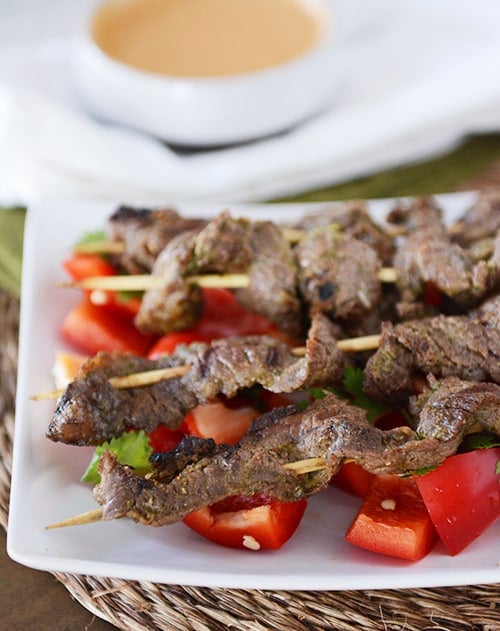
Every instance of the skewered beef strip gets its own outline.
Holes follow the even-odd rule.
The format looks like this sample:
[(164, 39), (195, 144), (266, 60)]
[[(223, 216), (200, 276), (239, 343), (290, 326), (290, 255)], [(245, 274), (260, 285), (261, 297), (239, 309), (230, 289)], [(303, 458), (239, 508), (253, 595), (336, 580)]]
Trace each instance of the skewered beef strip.
[(174, 238), (164, 249), (153, 264), (152, 273), (159, 276), (163, 279), (162, 287), (150, 289), (144, 293), (139, 311), (135, 320), (136, 326), (143, 331), (164, 333), (177, 330), (189, 329), (201, 316), (203, 305), (203, 293), (201, 288), (197, 283), (189, 282), (185, 279), (186, 272), (193, 254), (196, 235), (196, 231), (189, 231), (181, 234)]
[[(299, 270), (299, 287), (301, 295), (311, 313), (320, 312), (341, 325), (348, 335), (355, 336), (374, 332), (379, 330), (378, 308), (382, 293), (381, 282), (377, 279), (381, 264), (376, 252), (367, 244), (341, 232), (335, 225), (331, 225), (313, 230), (298, 242), (294, 250)], [(370, 325), (375, 319), (375, 326), (370, 329)]]
[[(119, 464), (111, 452), (104, 453), (99, 464), (101, 480), (94, 490), (95, 498), (103, 507), (103, 519), (111, 519), (127, 516), (141, 523), (157, 526), (173, 523), (182, 519), (188, 513), (236, 494), (250, 495), (265, 493), (283, 501), (293, 501), (316, 493), (324, 489), (345, 458), (351, 458), (373, 473), (389, 473), (404, 474), (426, 467), (435, 466), (454, 453), (468, 429), (477, 423), (496, 434), (500, 434), (498, 411), (500, 403), (500, 387), (494, 384), (472, 384), (454, 378), (433, 384), (433, 390), (420, 407), (419, 423), (416, 431), (403, 427), (383, 432), (367, 422), (365, 412), (338, 399), (330, 394), (301, 411), (291, 407), (278, 409), (258, 419), (240, 442), (231, 446), (211, 446), (212, 452), (192, 460), (173, 477), (162, 474), (165, 461), (149, 479), (138, 477), (130, 467)], [(323, 457), (326, 465), (325, 470), (299, 475), (282, 467), (287, 463), (313, 457)], [(179, 462), (181, 445), (171, 457)]]
[(108, 237), (113, 241), (124, 243), (124, 253), (113, 257), (114, 263), (121, 269), (131, 274), (149, 273), (157, 257), (171, 239), (177, 235), (187, 230), (200, 230), (207, 224), (207, 220), (203, 219), (181, 217), (175, 210), (168, 208), (157, 209), (153, 210), (122, 205), (110, 217), (108, 223)]
[(413, 376), (421, 374), (431, 374), (437, 377), (455, 376), (476, 381), (493, 381), (500, 384), (500, 329), (492, 314), (488, 317), (488, 312), (496, 313), (497, 321), (500, 310), (500, 296), (490, 301), (481, 309), (466, 316), (439, 316), (410, 321), (394, 325), (388, 322), (384, 323), (379, 348), (367, 362), (364, 372), (364, 389), (371, 397), (396, 403), (404, 403), (413, 392)]
[(163, 288), (146, 291), (135, 323), (141, 330), (164, 333), (191, 326), (200, 315), (202, 306), (202, 294), (199, 288), (188, 278), (192, 275), (206, 273), (249, 273), (250, 287), (238, 291), (238, 298), (248, 309), (262, 314), (291, 336), (297, 338), (304, 333), (301, 305), (297, 293), (297, 270), (290, 246), (277, 226), (271, 222), (232, 218), (228, 211), (224, 211), (199, 232), (180, 235), (168, 245), (155, 262), (152, 273), (163, 278), (165, 282)]
[(296, 224), (296, 228), (306, 231), (311, 231), (317, 228), (324, 228), (333, 224), (337, 225), (343, 233), (365, 243), (375, 250), (382, 263), (388, 266), (392, 265), (394, 253), (394, 239), (373, 221), (368, 212), (367, 203), (362, 200), (353, 200), (329, 205), (317, 212), (306, 215)]
[[(308, 337), (305, 357), (297, 358), (285, 343), (270, 336), (253, 336), (216, 340), (209, 344), (199, 343), (178, 347), (175, 353), (155, 361), (120, 353), (99, 353), (84, 364), (74, 381), (67, 387), (60, 400), (48, 428), (47, 435), (51, 440), (80, 445), (97, 445), (120, 434), (128, 427), (152, 431), (160, 422), (171, 428), (178, 427), (188, 411), (215, 398), (220, 394), (231, 397), (243, 388), (259, 384), (273, 392), (292, 392), (317, 384), (324, 384), (340, 381), (345, 365), (345, 357), (336, 344), (336, 329), (325, 317), (317, 316), (314, 320)], [(137, 388), (117, 389), (110, 384), (109, 378), (147, 370), (180, 365), (192, 367), (184, 376)]]
[(490, 190), (482, 193), (479, 198), (451, 228), (451, 239), (463, 247), (470, 247), (475, 243), (488, 239), (494, 239), (497, 234), (500, 230), (500, 190)]
[(398, 312), (401, 318), (419, 317), (425, 314), (425, 306), (419, 300), (423, 295), (426, 283), (431, 282), (434, 286), (446, 299), (443, 309), (453, 312), (462, 312), (471, 308), (487, 295), (495, 283), (496, 270), (482, 260), (474, 264), (466, 252), (456, 243), (451, 242), (446, 229), (441, 220), (441, 212), (432, 200), (421, 198), (395, 208), (387, 219), (396, 223), (404, 223), (410, 234), (398, 249), (394, 258), (394, 266), (398, 273), (398, 287), (401, 293), (401, 301), (398, 305)]

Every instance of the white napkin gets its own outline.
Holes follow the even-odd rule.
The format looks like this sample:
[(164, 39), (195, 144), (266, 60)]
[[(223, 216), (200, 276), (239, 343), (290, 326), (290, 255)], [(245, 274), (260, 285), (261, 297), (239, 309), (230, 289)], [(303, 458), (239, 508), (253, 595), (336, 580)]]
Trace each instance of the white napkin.
[(500, 130), (500, 2), (493, 0), (377, 0), (331, 0), (347, 36), (338, 59), (345, 77), (342, 89), (328, 110), (285, 134), (232, 148), (184, 154), (175, 153), (161, 142), (136, 131), (95, 121), (84, 109), (72, 83), (71, 52), (86, 9), (94, 0), (76, 2), (45, 0), (43, 14), (36, 0), (0, 0), (0, 202), (28, 203), (45, 198), (104, 198), (153, 203), (185, 199), (236, 201), (260, 200), (316, 188), (407, 162), (416, 161), (448, 150), (470, 132)]

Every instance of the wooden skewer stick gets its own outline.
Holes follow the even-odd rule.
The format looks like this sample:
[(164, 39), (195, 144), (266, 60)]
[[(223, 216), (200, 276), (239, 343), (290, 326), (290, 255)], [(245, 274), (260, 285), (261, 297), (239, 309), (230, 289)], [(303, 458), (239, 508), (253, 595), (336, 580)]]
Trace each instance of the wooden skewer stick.
[[(97, 508), (83, 513), (55, 523), (45, 526), (46, 530), (79, 525), (84, 525), (97, 522), (102, 520), (103, 512), (103, 508)], [(284, 464), (283, 468), (291, 471), (298, 475), (300, 475), (325, 469), (326, 463), (324, 457), (314, 457), (290, 463)]]
[(325, 459), (322, 457), (314, 457), (282, 465), (286, 469), (294, 472), (298, 475), (300, 475), (325, 469), (326, 465)]
[[(77, 244), (73, 247), (73, 252), (83, 254), (121, 254), (125, 252), (125, 243), (121, 241), (97, 240), (89, 242)], [(293, 228), (283, 228), (282, 231), (284, 238), (291, 243), (297, 243), (306, 233), (304, 230)]]
[(102, 508), (96, 508), (88, 511), (59, 522), (45, 526), (46, 531), (47, 530), (70, 526), (83, 525), (100, 521), (102, 520), (103, 512)]
[[(73, 247), (73, 253), (104, 254), (114, 254), (118, 255), (125, 252), (125, 243), (121, 241), (99, 240), (90, 242), (77, 244)], [(286, 227), (282, 229), (283, 235), (287, 241), (293, 244), (301, 240), (308, 232), (298, 228)], [(407, 229), (403, 226), (392, 225), (385, 228), (385, 232), (392, 237), (403, 236), (407, 234)]]
[[(161, 288), (164, 284), (164, 280), (160, 276), (156, 276), (149, 274), (137, 275), (96, 276), (87, 278), (80, 281), (71, 281), (60, 283), (59, 286), (93, 290), (132, 291), (140, 291), (157, 288)], [(204, 274), (188, 277), (186, 280), (202, 287), (243, 288), (249, 286), (249, 276), (246, 274)]]
[[(151, 385), (167, 379), (170, 379), (182, 376), (188, 372), (191, 366), (182, 366), (170, 367), (134, 373), (120, 377), (112, 377), (108, 380), (112, 386), (118, 389), (123, 389)], [(31, 400), (55, 399), (62, 395), (64, 391), (62, 388), (31, 396)]]
[[(184, 376), (191, 368), (188, 364), (183, 366), (171, 367), (150, 370), (119, 377), (112, 377), (108, 380), (112, 386), (116, 388), (121, 389), (145, 386), (154, 384), (164, 380)], [(340, 350), (344, 352), (359, 352), (378, 348), (380, 340), (380, 335), (371, 335), (337, 341), (337, 345)], [(58, 389), (34, 395), (29, 398), (32, 400), (50, 400), (59, 398), (63, 393), (64, 389)], [(306, 347), (296, 347), (291, 349), (291, 353), (298, 357), (304, 357), (307, 351)]]
[[(164, 284), (163, 277), (147, 274), (136, 275), (97, 276), (87, 278), (80, 281), (69, 281), (60, 283), (59, 286), (77, 288), (89, 290), (134, 291), (143, 291), (156, 288), (161, 288)], [(202, 287), (233, 288), (243, 288), (248, 287), (250, 282), (248, 274), (240, 273), (232, 274), (203, 274), (190, 276), (186, 280)], [(397, 271), (390, 267), (380, 268), (378, 279), (384, 283), (394, 283), (397, 279)]]
[(77, 244), (73, 248), (73, 252), (79, 254), (122, 254), (125, 250), (125, 243), (121, 241), (99, 240)]

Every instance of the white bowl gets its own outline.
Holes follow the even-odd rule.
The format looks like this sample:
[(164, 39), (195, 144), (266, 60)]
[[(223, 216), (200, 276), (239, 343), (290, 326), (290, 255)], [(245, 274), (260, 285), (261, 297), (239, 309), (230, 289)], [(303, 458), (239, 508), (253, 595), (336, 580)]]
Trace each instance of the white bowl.
[(287, 63), (264, 70), (238, 75), (213, 78), (183, 78), (162, 76), (136, 70), (109, 57), (95, 43), (91, 34), (90, 22), (76, 46), (76, 82), (84, 103), (93, 114), (105, 120), (129, 126), (144, 131), (174, 144), (193, 146), (212, 146), (246, 141), (285, 130), (318, 112), (334, 97), (340, 76), (335, 60), (337, 38), (330, 0), (312, 0), (325, 14), (324, 36), (311, 50)]

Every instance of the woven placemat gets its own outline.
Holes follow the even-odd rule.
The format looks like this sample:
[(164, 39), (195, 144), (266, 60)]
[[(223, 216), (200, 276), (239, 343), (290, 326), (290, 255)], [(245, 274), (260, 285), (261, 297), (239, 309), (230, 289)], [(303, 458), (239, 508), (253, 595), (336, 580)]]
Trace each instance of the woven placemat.
[[(58, 573), (54, 577), (87, 609), (120, 629), (135, 630), (225, 631), (232, 628), (244, 631), (301, 631), (324, 630), (355, 631), (361, 630), (408, 631), (443, 630), (500, 631), (500, 585), (483, 585), (434, 589), (339, 591), (273, 591), (199, 588)], [(5, 529), (7, 524), (14, 417), (14, 407), (19, 302), (14, 296), (0, 290), (0, 520)]]

